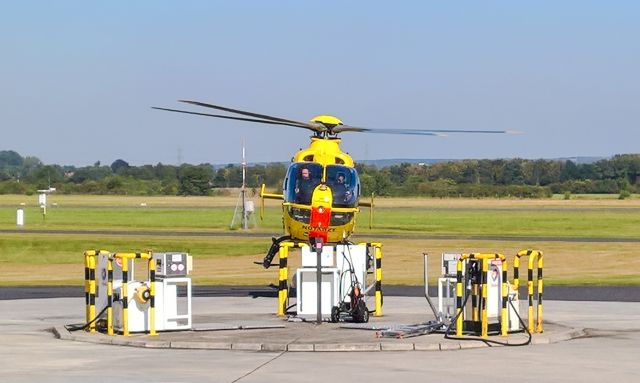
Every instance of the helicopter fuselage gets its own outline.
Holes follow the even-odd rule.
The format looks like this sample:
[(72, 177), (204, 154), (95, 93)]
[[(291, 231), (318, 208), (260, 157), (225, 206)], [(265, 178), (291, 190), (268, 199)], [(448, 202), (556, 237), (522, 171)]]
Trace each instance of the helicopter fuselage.
[(349, 237), (354, 231), (356, 216), (359, 211), (358, 202), (360, 194), (360, 185), (359, 178), (352, 159), (349, 155), (341, 151), (338, 138), (312, 137), (309, 147), (301, 150), (295, 154), (283, 183), (283, 196), (263, 193), (260, 195), (267, 198), (281, 197), (282, 203), (284, 229), (292, 239), (303, 241), (320, 238), (326, 243), (335, 243)]

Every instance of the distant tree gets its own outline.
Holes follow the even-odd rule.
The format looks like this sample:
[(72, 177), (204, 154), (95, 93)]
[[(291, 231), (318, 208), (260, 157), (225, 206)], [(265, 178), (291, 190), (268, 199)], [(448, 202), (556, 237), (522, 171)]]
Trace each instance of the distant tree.
[(177, 181), (178, 170), (175, 166), (171, 165), (163, 165), (162, 163), (158, 163), (155, 167), (155, 172), (156, 178), (161, 180), (166, 183), (173, 181)]
[(112, 163), (110, 167), (113, 173), (116, 174), (122, 174), (123, 170), (127, 170), (130, 167), (128, 162), (125, 161), (121, 159), (117, 159)]
[(390, 194), (390, 190), (392, 185), (391, 183), (385, 175), (381, 173), (377, 173), (374, 177), (374, 188), (373, 192), (377, 195), (385, 196)]
[[(86, 181), (97, 181), (102, 179), (113, 174), (110, 167), (106, 166), (101, 166), (97, 167), (93, 166), (88, 166), (76, 169), (70, 179), (73, 183), (82, 183)], [(91, 190), (93, 191), (95, 186), (91, 186)]]
[(151, 165), (142, 165), (144, 166), (132, 167), (129, 168), (123, 173), (137, 179), (144, 180), (151, 180), (156, 179), (156, 169)]
[(179, 179), (179, 193), (182, 195), (208, 195), (212, 186), (213, 170), (211, 166), (207, 165), (192, 166), (189, 165), (181, 167)]
[(221, 188), (228, 187), (228, 183), (226, 177), (227, 170), (223, 168), (219, 168), (215, 173), (215, 175), (213, 181), (213, 186), (217, 188)]
[(21, 166), (23, 162), (23, 158), (17, 152), (10, 150), (6, 151), (0, 151), (0, 169), (10, 166)]
[(227, 187), (240, 187), (242, 184), (242, 166), (229, 165), (226, 169), (226, 175)]
[(562, 181), (566, 181), (579, 179), (579, 170), (575, 163), (569, 160), (567, 160), (564, 165), (564, 166), (560, 175), (560, 180)]
[(283, 164), (278, 163), (274, 164), (270, 164), (266, 166), (265, 173), (265, 184), (270, 187), (274, 188), (274, 187), (279, 189), (282, 188), (283, 183), (286, 173), (286, 166)]
[(48, 166), (43, 166), (32, 172), (29, 176), (25, 178), (26, 181), (35, 184), (36, 188), (40, 189), (44, 189), (53, 186), (57, 186), (64, 181), (64, 172), (62, 168), (58, 165), (46, 165)]

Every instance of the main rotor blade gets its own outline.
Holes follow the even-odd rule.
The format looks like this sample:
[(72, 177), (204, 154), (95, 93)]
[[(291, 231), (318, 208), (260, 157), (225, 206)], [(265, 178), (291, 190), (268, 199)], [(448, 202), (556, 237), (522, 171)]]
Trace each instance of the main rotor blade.
[(199, 106), (206, 107), (247, 116), (252, 117), (268, 120), (281, 123), (285, 123), (291, 126), (305, 127), (308, 129), (318, 132), (323, 132), (327, 128), (320, 124), (315, 124), (304, 122), (286, 119), (278, 117), (245, 111), (211, 104), (196, 101), (186, 100), (177, 100), (181, 102)]
[(436, 132), (424, 130), (400, 129), (379, 129), (365, 128), (355, 127), (344, 125), (340, 125), (333, 128), (331, 132), (335, 134), (345, 132), (361, 132), (365, 133), (388, 134), (413, 135), (436, 136), (444, 136), (443, 134)]
[(384, 134), (416, 135), (441, 136), (446, 136), (447, 133), (471, 133), (494, 134), (512, 134), (517, 132), (512, 131), (498, 130), (460, 130), (454, 129), (450, 130), (444, 129), (380, 129), (356, 127), (345, 125), (340, 125), (332, 128), (332, 133), (351, 132), (377, 133)]
[(181, 113), (196, 115), (206, 116), (225, 119), (238, 120), (242, 121), (262, 123), (266, 124), (281, 125), (290, 126), (308, 129), (313, 130), (305, 125), (296, 124), (292, 123), (280, 122), (257, 119), (239, 117), (222, 115), (211, 114), (181, 110), (167, 108), (157, 107), (152, 107), (152, 109), (162, 110), (167, 111)]

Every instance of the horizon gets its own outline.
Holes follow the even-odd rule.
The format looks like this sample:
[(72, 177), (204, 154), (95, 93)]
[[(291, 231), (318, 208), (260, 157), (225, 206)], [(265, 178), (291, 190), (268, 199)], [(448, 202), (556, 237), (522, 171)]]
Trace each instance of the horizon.
[[(619, 155), (640, 155), (640, 153), (617, 153), (610, 156), (566, 156), (551, 158), (533, 158), (513, 157), (509, 158), (505, 157), (497, 158), (404, 158), (400, 157), (394, 158), (362, 159), (353, 158), (355, 163), (385, 162), (389, 162), (393, 164), (408, 163), (415, 164), (423, 161), (430, 164), (440, 162), (474, 160), (506, 160), (519, 159), (533, 161), (539, 160), (552, 161), (565, 161), (569, 160), (577, 164), (586, 163), (593, 163), (602, 160), (607, 160)], [(85, 165), (62, 163), (46, 163), (36, 156), (20, 153), (15, 150), (9, 149), (0, 149), (0, 152), (5, 151), (13, 151), (19, 154), (23, 159), (27, 157), (34, 157), (42, 161), (43, 166), (57, 165), (63, 167), (72, 167), (79, 168), (93, 166), (96, 162), (100, 162), (100, 166), (109, 166), (114, 162), (118, 160), (122, 160), (126, 162), (131, 166), (155, 166), (159, 164), (168, 166), (197, 165), (208, 164), (214, 167), (219, 167), (231, 165), (241, 165), (242, 161), (213, 163), (208, 162), (200, 163), (192, 163), (184, 162), (180, 164), (172, 163), (166, 163), (159, 161), (147, 163), (137, 164), (129, 162), (126, 158), (117, 158), (107, 162), (97, 161)], [(288, 164), (292, 161), (251, 161), (247, 159), (247, 165)]]

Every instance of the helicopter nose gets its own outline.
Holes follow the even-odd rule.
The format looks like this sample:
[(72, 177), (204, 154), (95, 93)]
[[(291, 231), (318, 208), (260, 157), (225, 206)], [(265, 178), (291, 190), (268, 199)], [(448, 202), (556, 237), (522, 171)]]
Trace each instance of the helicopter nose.
[(331, 209), (327, 207), (321, 206), (311, 208), (310, 223), (311, 229), (309, 233), (309, 238), (322, 238), (325, 243), (328, 241), (328, 230), (330, 222), (331, 214)]

